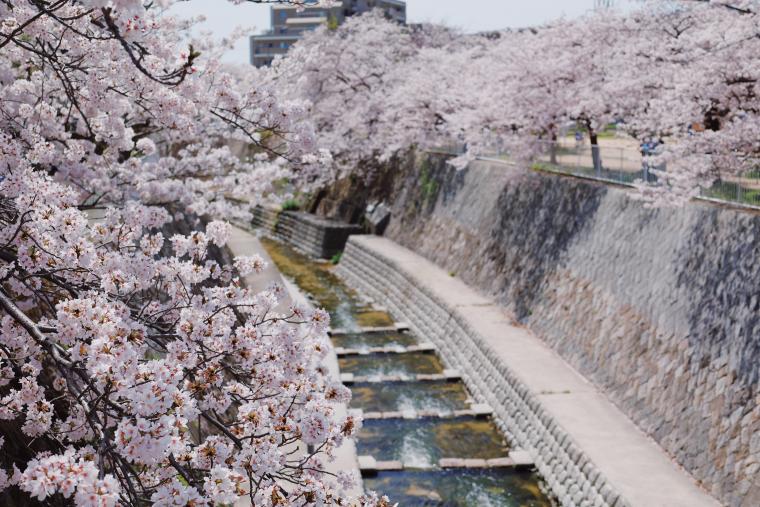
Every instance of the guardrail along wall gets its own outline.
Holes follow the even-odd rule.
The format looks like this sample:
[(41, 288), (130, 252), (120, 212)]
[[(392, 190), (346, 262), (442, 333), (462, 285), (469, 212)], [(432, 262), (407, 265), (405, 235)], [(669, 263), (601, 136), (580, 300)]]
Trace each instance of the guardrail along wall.
[(502, 165), (480, 161), (459, 172), (446, 166), (441, 157), (420, 157), (414, 170), (399, 176), (388, 199), (393, 215), (385, 235), (428, 258), (472, 286), (496, 298), (575, 367), (607, 393), (616, 404), (718, 498), (730, 505), (760, 505), (760, 285), (760, 215), (696, 202), (681, 209), (646, 209), (623, 190), (582, 180), (532, 172), (521, 172)]

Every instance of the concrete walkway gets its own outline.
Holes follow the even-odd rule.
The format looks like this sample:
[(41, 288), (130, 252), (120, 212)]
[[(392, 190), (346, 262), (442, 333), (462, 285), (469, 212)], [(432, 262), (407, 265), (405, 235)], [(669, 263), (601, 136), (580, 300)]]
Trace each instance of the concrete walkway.
[[(278, 306), (277, 311), (284, 312), (293, 303), (306, 307), (310, 306), (307, 300), (297, 287), (285, 279), (283, 277), (257, 237), (252, 233), (234, 226), (228, 246), (234, 256), (242, 256), (258, 254), (267, 262), (267, 267), (262, 273), (248, 275), (244, 280), (247, 287), (258, 291), (266, 289), (273, 282), (285, 287), (289, 296)], [(358, 461), (354, 440), (346, 439), (341, 447), (335, 450), (335, 461), (326, 464), (326, 470), (334, 474), (343, 471), (354, 470), (358, 479), (359, 477)], [(337, 355), (333, 349), (327, 357), (325, 366), (334, 380), (339, 381), (340, 377)], [(361, 481), (359, 480), (358, 484), (346, 493), (355, 498), (363, 493)], [(346, 415), (348, 408), (344, 405), (340, 405), (336, 411), (337, 417), (342, 417)], [(235, 505), (245, 505), (239, 503)]]
[(525, 329), (514, 325), (503, 309), (429, 261), (387, 239), (373, 236), (352, 236), (351, 242), (393, 261), (395, 269), (399, 270), (418, 287), (423, 287), (448, 307), (453, 308), (498, 356), (540, 401), (544, 408), (578, 445), (610, 483), (632, 506), (651, 507), (716, 507), (718, 502), (698, 487), (693, 478), (677, 466), (656, 443), (645, 435), (601, 393), (544, 343)]
[[(270, 284), (275, 283), (284, 286), (284, 280), (276, 266), (256, 235), (238, 227), (233, 226), (231, 235), (227, 245), (234, 256), (247, 256), (258, 255), (267, 262), (267, 267), (260, 274), (252, 273), (244, 278), (244, 282), (247, 287), (257, 292), (265, 290)], [(287, 298), (279, 305), (278, 311), (286, 311), (292, 301), (292, 294), (289, 293)]]

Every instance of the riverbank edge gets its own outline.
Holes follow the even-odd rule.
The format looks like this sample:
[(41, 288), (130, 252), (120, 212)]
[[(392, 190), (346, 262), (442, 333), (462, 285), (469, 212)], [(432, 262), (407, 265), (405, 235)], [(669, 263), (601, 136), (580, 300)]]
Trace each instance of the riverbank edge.
[(720, 504), (698, 487), (693, 478), (671, 461), (663, 450), (647, 437), (602, 394), (546, 345), (525, 329), (514, 325), (503, 309), (417, 254), (385, 238), (365, 236), (351, 236), (336, 273), (350, 286), (387, 307), (396, 319), (405, 321), (419, 336), (436, 344), (447, 367), (457, 368), (477, 402), (491, 404), (498, 425), (511, 441), (531, 454), (538, 470), (563, 506), (716, 506)]
[[(249, 275), (244, 278), (245, 285), (252, 290), (259, 291), (266, 289), (271, 283), (276, 283), (285, 288), (288, 294), (286, 300), (281, 303), (277, 311), (284, 312), (293, 303), (303, 307), (312, 307), (308, 300), (298, 287), (284, 278), (260, 241), (256, 234), (235, 224), (232, 230), (231, 238), (227, 245), (234, 256), (244, 256), (259, 255), (268, 264), (262, 273)], [(356, 485), (346, 493), (355, 498), (363, 494), (363, 485), (361, 479), (354, 439), (346, 439), (342, 445), (335, 451), (335, 460), (326, 464), (326, 471), (333, 474), (346, 471), (352, 471), (357, 479)], [(333, 346), (326, 357), (325, 366), (334, 382), (340, 382), (340, 374), (337, 355)], [(336, 415), (341, 418), (347, 413), (348, 409), (347, 405), (342, 405)]]

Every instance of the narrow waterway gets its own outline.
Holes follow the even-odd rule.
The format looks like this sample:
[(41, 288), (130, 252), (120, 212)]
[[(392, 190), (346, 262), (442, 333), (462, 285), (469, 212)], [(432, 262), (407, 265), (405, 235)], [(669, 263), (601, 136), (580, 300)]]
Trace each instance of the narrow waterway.
[[(364, 488), (385, 494), (402, 506), (423, 506), (548, 507), (554, 504), (544, 493), (540, 479), (534, 472), (507, 468), (440, 468), (441, 459), (491, 459), (507, 457), (510, 446), (489, 416), (462, 414), (474, 405), (462, 381), (443, 378), (444, 367), (436, 352), (426, 347), (424, 338), (402, 331), (362, 332), (363, 327), (392, 327), (394, 323), (390, 315), (363, 301), (334, 275), (330, 264), (316, 262), (275, 241), (262, 239), (264, 246), (283, 275), (291, 279), (313, 302), (331, 313), (331, 328), (345, 331), (332, 337), (334, 345), (345, 352), (339, 356), (340, 372), (353, 374), (356, 380), (350, 387), (353, 394), (351, 407), (363, 410), (366, 419), (356, 441), (358, 454), (371, 456), (380, 462), (401, 461), (405, 469), (397, 471), (382, 471), (364, 479)], [(418, 375), (433, 375), (432, 379), (418, 379)]]

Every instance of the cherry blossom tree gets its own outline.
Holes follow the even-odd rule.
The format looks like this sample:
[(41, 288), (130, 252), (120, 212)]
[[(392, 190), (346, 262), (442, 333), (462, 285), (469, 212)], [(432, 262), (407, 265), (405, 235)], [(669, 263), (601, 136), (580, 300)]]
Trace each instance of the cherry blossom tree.
[[(186, 44), (188, 23), (164, 14), (169, 1), (113, 0), (0, 1), (0, 423), (2, 428), (0, 482), (4, 503), (42, 502), (46, 505), (228, 505), (243, 497), (255, 505), (345, 505), (344, 488), (353, 478), (328, 474), (324, 469), (335, 448), (361, 423), (352, 416), (336, 417), (336, 405), (347, 401), (351, 393), (329, 377), (321, 363), (329, 346), (325, 332), (330, 320), (324, 311), (293, 307), (283, 314), (274, 310), (285, 294), (279, 286), (254, 294), (242, 280), (264, 268), (259, 256), (230, 259), (222, 250), (230, 235), (230, 225), (216, 218), (246, 217), (247, 210), (235, 197), (261, 198), (273, 178), (317, 176), (330, 157), (316, 149), (314, 131), (301, 100), (283, 101), (251, 71), (244, 78), (220, 68), (217, 47), (209, 43)], [(222, 140), (252, 143), (260, 151), (254, 160), (239, 160)], [(365, 505), (385, 502), (375, 496), (357, 500)]]
[(311, 103), (309, 113), (319, 128), (319, 145), (332, 150), (344, 169), (364, 172), (368, 160), (383, 161), (413, 146), (428, 148), (454, 141), (467, 146), (467, 153), (452, 162), (460, 166), (494, 148), (507, 149), (516, 160), (527, 160), (554, 143), (563, 127), (572, 124), (589, 132), (595, 167), (603, 167), (597, 135), (610, 122), (640, 142), (652, 137), (664, 141), (663, 150), (650, 162), (661, 168), (657, 183), (641, 182), (640, 195), (659, 204), (681, 204), (718, 178), (733, 177), (757, 167), (757, 82), (758, 2), (754, 0), (718, 1), (681, 0), (659, 1), (651, 0), (626, 13), (607, 8), (573, 20), (562, 19), (543, 26), (467, 36), (441, 27), (400, 27), (376, 14), (356, 18), (336, 30), (317, 30), (274, 66), (268, 77), (282, 96)]
[(639, 107), (631, 108), (626, 122), (632, 135), (651, 135), (666, 139), (667, 149), (659, 158), (667, 164), (667, 171), (658, 173), (668, 185), (642, 187), (643, 193), (657, 202), (680, 204), (717, 179), (738, 176), (757, 167), (758, 147), (757, 129), (760, 121), (756, 88), (759, 70), (755, 56), (760, 48), (758, 36), (760, 32), (759, 3), (755, 1), (682, 1), (665, 3), (647, 2), (644, 9), (629, 18), (627, 28), (637, 41), (637, 46), (620, 49), (620, 56), (631, 63), (630, 70), (638, 69), (636, 80), (630, 71), (624, 77), (637, 84)]
[(486, 61), (483, 57), (485, 39), (481, 37), (465, 37), (460, 33), (429, 25), (423, 25), (414, 29), (411, 34), (417, 48), (415, 56), (393, 70), (393, 82), (402, 83), (389, 91), (382, 109), (381, 123), (385, 126), (386, 133), (382, 142), (384, 159), (411, 146), (426, 148), (453, 142), (464, 143), (475, 142), (469, 134), (478, 130), (478, 124), (472, 121), (472, 116), (486, 111), (475, 102), (485, 94), (469, 93), (465, 88), (481, 82), (477, 80), (487, 74), (476, 66)]
[(325, 26), (304, 35), (303, 40), (291, 50), (286, 58), (276, 60), (268, 74), (271, 85), (285, 99), (302, 101), (309, 104), (309, 115), (319, 133), (319, 145), (329, 150), (334, 157), (352, 169), (359, 161), (373, 158), (385, 152), (383, 144), (390, 126), (380, 121), (388, 94), (400, 84), (390, 80), (398, 77), (393, 71), (416, 52), (408, 30), (397, 23), (386, 20), (380, 12), (374, 11), (359, 17), (351, 17), (336, 31)]

